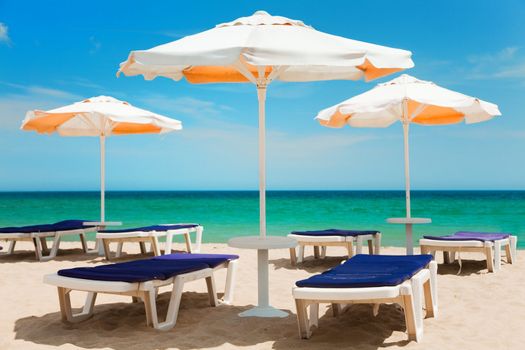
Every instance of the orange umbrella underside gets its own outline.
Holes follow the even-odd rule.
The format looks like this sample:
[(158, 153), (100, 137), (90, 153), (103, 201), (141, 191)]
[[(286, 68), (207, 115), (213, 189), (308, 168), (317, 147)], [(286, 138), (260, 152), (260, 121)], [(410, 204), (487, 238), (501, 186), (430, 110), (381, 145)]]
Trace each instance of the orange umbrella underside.
[[(233, 66), (193, 66), (184, 70), (183, 73), (188, 82), (196, 84), (213, 83), (233, 83), (248, 82), (250, 81)], [(365, 76), (365, 80), (368, 81), (376, 79), (403, 70), (399, 68), (377, 68), (371, 64), (367, 59), (364, 64), (356, 67), (363, 71)], [(256, 77), (258, 76), (257, 69), (255, 66), (249, 65), (247, 67), (250, 72)], [(270, 67), (266, 67), (265, 74), (266, 78), (273, 69)]]
[[(422, 125), (444, 125), (460, 123), (464, 120), (464, 114), (452, 108), (432, 105), (431, 106), (427, 106), (422, 110), (423, 111), (410, 121), (414, 123)], [(338, 111), (333, 114), (329, 121), (323, 120), (319, 121), (321, 125), (336, 128), (341, 128), (347, 124), (348, 120), (352, 118), (352, 115), (343, 114)], [(408, 100), (408, 114), (410, 115), (419, 108), (420, 104), (418, 101)]]

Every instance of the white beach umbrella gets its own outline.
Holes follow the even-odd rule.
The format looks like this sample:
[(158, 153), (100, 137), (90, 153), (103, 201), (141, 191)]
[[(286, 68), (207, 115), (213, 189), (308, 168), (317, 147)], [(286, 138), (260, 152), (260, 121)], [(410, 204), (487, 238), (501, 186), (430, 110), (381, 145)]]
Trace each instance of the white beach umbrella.
[[(266, 236), (265, 167), (265, 103), (267, 86), (274, 80), (302, 82), (303, 81), (375, 79), (413, 66), (410, 52), (348, 39), (320, 32), (300, 21), (278, 16), (272, 16), (263, 11), (258, 11), (251, 16), (240, 18), (228, 23), (219, 24), (215, 28), (146, 50), (132, 51), (126, 61), (121, 64), (119, 71), (128, 76), (143, 75), (145, 79), (150, 80), (160, 76), (178, 80), (184, 78), (191, 83), (251, 82), (257, 86), (259, 106), (259, 163), (260, 239), (267, 242), (260, 242), (260, 246), (271, 245)], [(261, 269), (267, 269), (267, 251), (259, 250), (259, 273), (265, 274)], [(261, 296), (261, 287), (259, 305), (267, 303)]]
[(411, 76), (405, 74), (386, 83), (379, 84), (373, 89), (319, 112), (316, 117), (323, 126), (340, 128), (347, 124), (353, 127), (387, 127), (399, 120), (403, 126), (405, 167), (406, 217), (401, 220), (392, 220), (392, 222), (403, 223), (407, 224), (407, 253), (412, 254), (411, 224), (426, 221), (411, 217), (410, 190), (409, 150), (408, 133), (410, 124), (431, 125), (445, 125), (463, 122), (470, 124), (486, 121), (501, 115), (497, 105), (488, 102), (437, 86), (432, 82), (419, 80)]
[(105, 138), (114, 135), (165, 133), (183, 129), (180, 121), (135, 107), (126, 102), (107, 96), (94, 97), (62, 107), (46, 111), (35, 110), (27, 112), (21, 127), (22, 130), (48, 134), (57, 133), (62, 136), (98, 136), (100, 140), (100, 163), (101, 181), (100, 218), (101, 222), (105, 223)]

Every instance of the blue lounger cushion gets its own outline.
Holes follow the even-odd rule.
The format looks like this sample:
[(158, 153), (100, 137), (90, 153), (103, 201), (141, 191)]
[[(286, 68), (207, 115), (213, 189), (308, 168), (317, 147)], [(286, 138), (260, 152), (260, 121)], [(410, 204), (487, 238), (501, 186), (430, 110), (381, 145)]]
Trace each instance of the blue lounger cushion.
[(408, 256), (386, 255), (369, 255), (359, 254), (348, 260), (344, 263), (321, 274), (315, 275), (307, 279), (296, 282), (297, 287), (330, 288), (356, 288), (371, 287), (394, 286), (398, 285), (409, 279), (429, 264), (432, 259), (432, 255), (416, 255)]
[(367, 235), (376, 234), (380, 232), (376, 230), (352, 230), (330, 229), (325, 230), (303, 231), (296, 231), (290, 232), (295, 235), (310, 236), (340, 236), (344, 237), (349, 236), (354, 237), (362, 235)]
[(154, 225), (141, 227), (121, 229), (111, 230), (100, 230), (99, 233), (115, 233), (140, 232), (153, 232), (151, 231), (163, 232), (171, 230), (175, 230), (189, 228), (194, 228), (199, 226), (199, 224), (176, 224), (172, 225)]
[(155, 260), (183, 261), (189, 261), (206, 263), (210, 268), (214, 268), (219, 265), (229, 260), (235, 260), (239, 258), (239, 255), (221, 254), (203, 254), (181, 253), (176, 253), (172, 254), (168, 254), (152, 258)]
[(131, 283), (148, 281), (153, 280), (164, 280), (177, 275), (204, 269), (209, 268), (213, 268), (229, 260), (238, 259), (237, 255), (207, 254), (172, 254), (148, 259), (117, 263), (92, 267), (82, 267), (59, 270), (57, 275), (68, 277), (94, 280), (127, 282)]
[(508, 238), (511, 235), (507, 233), (497, 233), (479, 232), (459, 231), (452, 235), (438, 236), (424, 236), (425, 239), (435, 240), (452, 241), (462, 241), (471, 240), (484, 242), (487, 241), (494, 241)]
[(82, 267), (59, 270), (57, 275), (68, 277), (93, 280), (106, 281), (116, 281), (133, 283), (136, 282), (142, 282), (154, 280), (164, 280), (177, 275), (204, 269), (209, 268), (207, 264), (199, 262), (183, 261), (175, 264), (169, 261), (163, 261), (149, 259), (145, 260), (139, 260), (92, 267)]
[(43, 224), (26, 226), (16, 227), (8, 227), (0, 228), (0, 233), (36, 233), (41, 232), (43, 233), (48, 232), (65, 231), (81, 229), (94, 227), (94, 225), (84, 225), (84, 222), (88, 222), (91, 220), (66, 220), (58, 222), (51, 224)]

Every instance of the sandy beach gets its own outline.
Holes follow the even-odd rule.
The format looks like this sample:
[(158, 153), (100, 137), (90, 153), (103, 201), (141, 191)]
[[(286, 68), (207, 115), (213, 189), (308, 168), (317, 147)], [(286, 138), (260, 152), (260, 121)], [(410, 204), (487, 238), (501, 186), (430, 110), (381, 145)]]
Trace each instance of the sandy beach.
[[(523, 341), (521, 337), (525, 324), (525, 301), (519, 291), (525, 290), (525, 273), (520, 260), (514, 265), (503, 263), (501, 272), (488, 274), (481, 256), (462, 254), (463, 259), (471, 258), (475, 261), (464, 261), (461, 274), (457, 275), (458, 265), (438, 266), (439, 318), (424, 320), (424, 338), (420, 343), (408, 342), (401, 310), (396, 305), (382, 305), (378, 316), (374, 318), (370, 305), (354, 305), (338, 318), (333, 318), (327, 304), (321, 306), (320, 326), (309, 340), (299, 340), (291, 289), (295, 281), (324, 270), (339, 263), (341, 259), (336, 257), (342, 250), (332, 248), (327, 259), (314, 261), (311, 256), (297, 268), (291, 267), (287, 250), (271, 251), (270, 256), (270, 282), (271, 304), (292, 314), (284, 319), (241, 318), (236, 315), (256, 304), (256, 257), (253, 251), (232, 249), (223, 244), (205, 244), (202, 252), (219, 252), (240, 254), (240, 260), (234, 305), (221, 305), (215, 308), (209, 308), (204, 281), (192, 282), (186, 286), (177, 325), (169, 332), (159, 332), (146, 327), (142, 303), (133, 304), (125, 297), (102, 295), (98, 298), (94, 317), (80, 324), (65, 324), (61, 322), (55, 288), (42, 283), (42, 276), (62, 268), (100, 264), (103, 260), (92, 255), (79, 254), (78, 243), (64, 242), (64, 250), (56, 260), (43, 263), (36, 262), (28, 244), (22, 242), (19, 248), (28, 250), (11, 257), (0, 256), (0, 270), (2, 310), (0, 314), (0, 349), (112, 349), (117, 350), (148, 349), (327, 349), (331, 348), (360, 349), (388, 348), (393, 349), (520, 349)], [(223, 290), (225, 273), (221, 272), (215, 277), (219, 291)], [(159, 297), (159, 308), (166, 309), (168, 294), (163, 291)], [(385, 248), (383, 254), (402, 254), (402, 248)], [(80, 306), (82, 301), (81, 293), (73, 294), (74, 306)], [(138, 248), (127, 246), (128, 253), (138, 252)]]

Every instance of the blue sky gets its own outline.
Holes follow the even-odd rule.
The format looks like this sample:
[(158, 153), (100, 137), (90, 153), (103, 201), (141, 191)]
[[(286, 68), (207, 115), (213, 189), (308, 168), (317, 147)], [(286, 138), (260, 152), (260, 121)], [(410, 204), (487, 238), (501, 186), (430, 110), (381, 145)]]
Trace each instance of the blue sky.
[[(257, 105), (255, 88), (249, 84), (193, 85), (161, 78), (147, 82), (140, 77), (116, 78), (115, 72), (130, 50), (150, 48), (263, 9), (271, 13), (301, 20), (319, 30), (349, 38), (411, 50), (416, 67), (406, 73), (499, 104), (503, 118), (479, 124), (438, 127), (413, 126), (411, 130), (412, 185), (416, 189), (525, 189), (525, 3), (518, 1), (259, 1), (155, 1), (144, 7), (144, 2), (91, 0), (88, 7), (84, 2), (62, 1), (35, 2), (0, 0), (0, 190), (96, 190), (99, 185), (99, 151), (97, 138), (69, 138), (39, 135), (18, 130), (27, 109), (49, 109), (92, 96), (111, 95), (136, 105), (183, 121), (184, 131), (165, 135), (111, 137), (107, 143), (107, 186), (110, 190), (143, 189), (257, 189)], [(404, 185), (402, 133), (399, 123), (387, 129), (325, 129), (312, 120), (319, 110), (367, 90), (388, 78), (372, 83), (345, 81), (306, 83), (276, 83), (270, 86), (267, 108), (268, 146), (268, 189), (402, 189)]]

